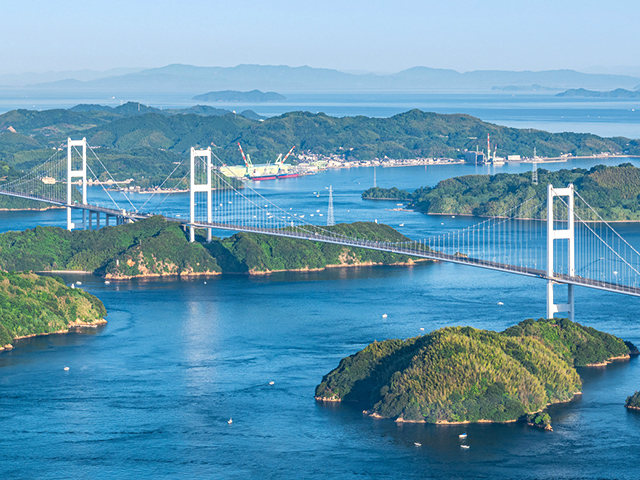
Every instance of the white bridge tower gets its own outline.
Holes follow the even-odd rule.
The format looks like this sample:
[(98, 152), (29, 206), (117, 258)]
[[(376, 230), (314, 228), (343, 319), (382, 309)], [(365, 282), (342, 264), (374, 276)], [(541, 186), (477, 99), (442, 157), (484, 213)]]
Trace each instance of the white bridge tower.
[[(554, 269), (554, 240), (568, 241), (568, 276), (575, 276), (575, 240), (574, 217), (574, 187), (572, 183), (566, 188), (555, 188), (550, 184), (548, 185), (547, 214), (547, 276), (548, 280), (547, 289), (547, 318), (553, 318), (555, 313), (566, 313), (568, 318), (573, 321), (574, 319), (574, 285), (568, 283), (568, 301), (564, 304), (554, 304), (554, 286), (557, 282), (553, 280), (555, 278)], [(554, 229), (554, 216), (553, 201), (555, 197), (568, 197), (567, 201), (568, 229)]]
[[(205, 150), (197, 150), (192, 147), (190, 158), (190, 199), (190, 242), (195, 242), (195, 192), (207, 192), (207, 222), (212, 224), (212, 174), (211, 170), (212, 166), (212, 158), (211, 147)], [(206, 183), (196, 183), (195, 172), (195, 164), (197, 158), (203, 158), (206, 162)], [(207, 242), (211, 242), (212, 238), (212, 229), (207, 227)]]
[[(72, 222), (71, 216), (72, 210), (71, 206), (74, 205), (73, 194), (73, 178), (80, 178), (82, 185), (82, 204), (87, 205), (87, 181), (86, 174), (87, 170), (86, 153), (87, 146), (85, 138), (75, 141), (68, 137), (67, 148), (67, 205), (66, 209), (67, 213), (67, 229), (69, 231), (81, 225)], [(80, 170), (73, 170), (73, 147), (82, 147), (82, 166)], [(86, 209), (82, 209), (82, 228), (85, 229), (87, 224), (86, 213)]]

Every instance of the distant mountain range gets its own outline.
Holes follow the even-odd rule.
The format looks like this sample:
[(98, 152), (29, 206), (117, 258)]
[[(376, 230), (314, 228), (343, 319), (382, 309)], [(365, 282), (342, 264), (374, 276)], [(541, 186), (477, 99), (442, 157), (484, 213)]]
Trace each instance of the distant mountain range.
[(640, 83), (640, 78), (622, 75), (590, 74), (570, 70), (530, 71), (517, 72), (485, 70), (460, 73), (454, 70), (416, 67), (388, 75), (344, 73), (336, 70), (304, 66), (298, 67), (263, 65), (239, 65), (235, 67), (200, 67), (188, 65), (175, 64), (168, 66), (129, 72), (122, 74), (104, 72), (102, 77), (95, 72), (83, 75), (77, 72), (69, 72), (68, 78), (62, 78), (58, 75), (43, 83), (43, 75), (0, 76), (0, 84), (31, 91), (43, 91), (103, 92), (113, 95), (128, 93), (149, 92), (153, 93), (166, 92), (194, 95), (209, 91), (234, 90), (275, 90), (281, 92), (325, 92), (408, 91), (412, 92), (433, 91), (486, 91), (494, 87), (525, 87), (533, 85), (543, 85), (545, 89), (560, 89), (581, 88), (598, 89), (633, 88)]

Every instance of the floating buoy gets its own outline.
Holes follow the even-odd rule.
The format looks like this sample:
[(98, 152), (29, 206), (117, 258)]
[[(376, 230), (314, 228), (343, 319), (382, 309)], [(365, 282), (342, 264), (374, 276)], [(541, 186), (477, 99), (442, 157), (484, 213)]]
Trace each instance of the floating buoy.
[(205, 280), (204, 284), (206, 285), (207, 283)]

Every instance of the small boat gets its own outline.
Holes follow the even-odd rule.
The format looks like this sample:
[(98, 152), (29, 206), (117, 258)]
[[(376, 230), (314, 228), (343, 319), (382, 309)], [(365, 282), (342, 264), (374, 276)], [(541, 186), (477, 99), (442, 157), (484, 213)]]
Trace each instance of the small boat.
[(455, 218), (456, 217), (452, 215), (451, 218)]
[(424, 331), (425, 330), (424, 327), (420, 327), (420, 331)]
[(386, 313), (382, 315), (382, 318), (387, 318), (388, 315)]
[(78, 285), (82, 285), (82, 282), (78, 281), (75, 283)]
[(207, 283), (205, 280), (204, 284), (206, 285)]
[(229, 418), (228, 422), (226, 423), (231, 424), (233, 423), (233, 422), (232, 418)]
[(418, 447), (422, 446), (422, 444), (418, 442), (414, 442), (414, 444), (417, 448)]
[(505, 304), (503, 302), (499, 302), (498, 301), (497, 305), (501, 306)]
[(463, 449), (468, 449), (471, 447), (468, 445), (461, 445), (459, 446)]
[(109, 282), (108, 280), (104, 282), (105, 285), (109, 285), (110, 284), (110, 280)]
[(269, 384), (270, 385), (274, 385), (275, 382), (274, 381), (270, 381)]
[(459, 438), (462, 439), (466, 439), (467, 437), (467, 433), (463, 433), (459, 435)]
[(67, 366), (65, 366), (64, 369), (64, 371), (69, 371), (69, 367)]
[(404, 227), (404, 223), (400, 224), (399, 223), (399, 227)]

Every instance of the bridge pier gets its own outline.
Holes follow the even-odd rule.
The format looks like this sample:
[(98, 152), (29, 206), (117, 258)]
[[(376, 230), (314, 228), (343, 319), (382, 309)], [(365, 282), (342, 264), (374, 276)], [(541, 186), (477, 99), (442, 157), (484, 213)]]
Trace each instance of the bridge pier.
[[(547, 213), (547, 276), (548, 280), (547, 287), (547, 318), (553, 318), (555, 313), (566, 313), (568, 318), (574, 322), (575, 307), (574, 296), (574, 285), (568, 284), (567, 303), (559, 304), (554, 304), (554, 286), (557, 282), (553, 280), (555, 276), (554, 271), (554, 240), (567, 240), (569, 253), (568, 258), (568, 276), (575, 276), (575, 236), (574, 213), (574, 187), (572, 183), (566, 188), (562, 188), (554, 189), (550, 183), (548, 186)], [(568, 197), (567, 204), (567, 218), (568, 229), (554, 229), (554, 216), (553, 199), (556, 197)]]

